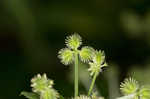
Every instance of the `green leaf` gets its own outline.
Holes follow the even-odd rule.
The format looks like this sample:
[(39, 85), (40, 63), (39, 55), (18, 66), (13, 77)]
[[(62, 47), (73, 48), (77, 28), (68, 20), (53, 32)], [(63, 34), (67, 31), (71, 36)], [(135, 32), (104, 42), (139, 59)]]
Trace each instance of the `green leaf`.
[(40, 99), (39, 95), (35, 93), (31, 92), (27, 92), (23, 91), (23, 93), (22, 91), (20, 95), (22, 95), (29, 99)]

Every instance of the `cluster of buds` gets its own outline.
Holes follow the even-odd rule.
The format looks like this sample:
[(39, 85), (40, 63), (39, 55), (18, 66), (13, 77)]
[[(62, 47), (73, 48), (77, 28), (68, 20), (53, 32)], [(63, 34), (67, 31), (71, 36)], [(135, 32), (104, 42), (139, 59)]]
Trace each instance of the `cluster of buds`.
[(68, 36), (66, 39), (66, 43), (65, 41), (66, 45), (66, 48), (61, 49), (58, 53), (58, 56), (63, 64), (66, 65), (68, 65), (74, 62), (75, 58), (74, 57), (75, 55), (73, 54), (77, 53), (79, 56), (81, 60), (81, 61), (85, 62), (89, 62), (92, 58), (93, 52), (93, 48), (88, 46), (85, 46), (81, 48), (81, 51), (79, 48), (82, 44), (82, 40), (80, 36), (81, 35), (76, 34), (72, 34), (74, 35)]
[(59, 55), (58, 56), (61, 60), (62, 63), (66, 65), (73, 63), (75, 59), (74, 58), (74, 53), (76, 52), (78, 53), (81, 60), (82, 61), (85, 63), (87, 63), (91, 66), (90, 67), (88, 70), (90, 71), (91, 76), (96, 73), (102, 72), (101, 71), (102, 69), (101, 68), (108, 65), (107, 64), (105, 61), (105, 55), (104, 51), (99, 50), (101, 51), (94, 50), (92, 47), (86, 46), (82, 47), (80, 51), (79, 48), (82, 44), (82, 39), (78, 34), (74, 34), (72, 35), (67, 37), (66, 42), (66, 46), (68, 47), (61, 49), (58, 53)]

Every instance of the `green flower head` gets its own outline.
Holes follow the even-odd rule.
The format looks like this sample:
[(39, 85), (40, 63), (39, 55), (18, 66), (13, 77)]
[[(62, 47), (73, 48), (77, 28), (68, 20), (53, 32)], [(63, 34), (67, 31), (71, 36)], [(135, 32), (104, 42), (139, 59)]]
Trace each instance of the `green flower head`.
[(92, 76), (96, 73), (98, 73), (102, 71), (102, 67), (108, 66), (107, 65), (107, 63), (105, 61), (105, 56), (104, 51), (94, 51), (93, 57), (92, 58), (92, 62), (89, 62), (90, 68), (87, 70), (91, 72), (90, 75)]
[(89, 62), (91, 60), (94, 53), (93, 54), (94, 50), (92, 47), (84, 46), (86, 47), (82, 47), (81, 51), (79, 52), (80, 56), (80, 59), (84, 62)]
[(58, 55), (59, 53), (58, 58), (60, 58), (62, 63), (65, 65), (71, 64), (73, 61), (73, 57), (74, 59), (73, 54), (74, 52), (68, 48), (63, 48), (65, 49), (61, 49), (58, 53)]
[(121, 88), (120, 89), (122, 93), (122, 94), (127, 95), (136, 93), (138, 91), (139, 85), (137, 81), (132, 78), (127, 78), (129, 79), (125, 79), (123, 83), (122, 82), (120, 86)]
[(59, 95), (57, 91), (53, 88), (53, 83), (54, 85), (53, 80), (48, 79), (46, 75), (47, 74), (43, 74), (42, 76), (39, 74), (32, 79), (31, 80), (31, 84), (32, 82), (31, 87), (33, 88), (33, 92), (38, 93), (40, 95), (40, 99), (58, 99), (59, 97)]
[(66, 42), (67, 47), (62, 49), (58, 52), (58, 57), (64, 65), (68, 65), (74, 62), (75, 60), (75, 54), (76, 54), (80, 57), (81, 61), (85, 62), (85, 63), (90, 61), (91, 60), (93, 55), (94, 55), (94, 49), (91, 47), (86, 46), (81, 48), (81, 49), (82, 50), (78, 49), (82, 43), (81, 38), (78, 34), (76, 34), (76, 33), (72, 35), (67, 37)]
[(32, 82), (31, 87), (33, 88), (33, 92), (39, 92), (39, 93), (47, 89), (48, 88), (52, 88), (53, 84), (54, 84), (53, 81), (54, 80), (47, 79), (47, 78), (46, 74), (43, 74), (42, 77), (39, 73), (38, 75), (31, 79), (31, 84)]
[(141, 99), (150, 99), (150, 86), (142, 86), (144, 87), (140, 88), (139, 94), (140, 98)]
[(66, 41), (66, 45), (69, 46), (67, 47), (73, 50), (77, 50), (80, 46), (82, 44), (82, 40), (80, 36), (81, 35), (79, 35), (76, 33), (72, 35), (67, 37)]
[(103, 64), (103, 63), (105, 60), (105, 55), (104, 51), (100, 51), (102, 50), (98, 51), (96, 50), (93, 57), (93, 62), (97, 64), (101, 64), (99, 65)]

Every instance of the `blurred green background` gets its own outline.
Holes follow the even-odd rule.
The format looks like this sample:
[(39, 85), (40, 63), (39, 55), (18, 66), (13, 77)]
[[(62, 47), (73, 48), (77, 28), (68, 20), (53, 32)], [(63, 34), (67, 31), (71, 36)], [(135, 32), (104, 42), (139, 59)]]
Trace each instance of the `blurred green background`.
[[(98, 93), (103, 96), (107, 99), (112, 99), (120, 95), (119, 90), (119, 82), (123, 80), (126, 77), (132, 75), (138, 80), (142, 83), (150, 84), (150, 80), (148, 80), (150, 76), (150, 0), (79, 0), (72, 0), (74, 1), (66, 0), (0, 0), (0, 67), (0, 99), (26, 99), (18, 94), (23, 90), (30, 91), (30, 79), (38, 73), (47, 73), (48, 77), (55, 80), (55, 87), (63, 96), (69, 97), (73, 95), (73, 80), (72, 76), (70, 77), (71, 66), (67, 67), (60, 63), (60, 61), (57, 57), (57, 53), (61, 48), (65, 47), (64, 42), (65, 37), (69, 35), (74, 32), (78, 32), (82, 36), (84, 45), (88, 45), (92, 46), (97, 49), (101, 49), (105, 51), (106, 55), (106, 59), (109, 65), (109, 66), (98, 78), (96, 82)], [(86, 83), (82, 80), (80, 83), (80, 93), (86, 93)], [(86, 75), (81, 77), (88, 81)], [(86, 67), (87, 70), (87, 66), (82, 66)]]

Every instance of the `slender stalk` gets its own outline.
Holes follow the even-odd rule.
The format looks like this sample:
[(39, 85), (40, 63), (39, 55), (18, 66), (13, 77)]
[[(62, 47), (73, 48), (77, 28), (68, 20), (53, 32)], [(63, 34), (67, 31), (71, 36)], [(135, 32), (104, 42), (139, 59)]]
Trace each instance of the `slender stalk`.
[(75, 77), (74, 84), (75, 86), (74, 87), (75, 93), (74, 94), (76, 98), (78, 95), (78, 52), (76, 50), (75, 55)]
[(89, 97), (93, 89), (96, 79), (96, 78), (98, 74), (99, 73), (95, 73), (93, 79), (92, 80), (92, 84), (91, 82), (90, 88), (88, 92), (88, 95)]

